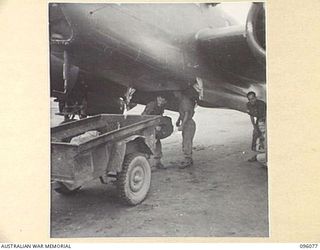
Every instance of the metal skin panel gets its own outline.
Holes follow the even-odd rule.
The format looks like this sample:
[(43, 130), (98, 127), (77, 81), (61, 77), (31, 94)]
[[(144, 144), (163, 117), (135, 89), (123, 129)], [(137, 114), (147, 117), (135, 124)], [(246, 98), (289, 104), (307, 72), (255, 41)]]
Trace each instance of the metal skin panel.
[[(115, 98), (121, 96), (122, 87), (132, 87), (136, 89), (136, 95), (135, 102), (145, 104), (144, 100), (154, 95), (158, 91), (172, 92), (174, 90), (185, 90), (194, 84), (198, 77), (207, 83), (205, 91), (222, 93), (223, 97), (217, 100), (210, 98), (198, 104), (209, 107), (222, 107), (234, 109), (245, 112), (246, 94), (248, 90), (258, 89), (263, 91), (258, 96), (266, 96), (261, 86), (265, 85), (265, 63), (261, 55), (260, 48), (255, 41), (264, 41), (264, 38), (256, 39), (257, 34), (264, 37), (264, 32), (254, 30), (264, 26), (264, 12), (263, 3), (254, 4), (250, 13), (247, 27), (240, 26), (231, 18), (223, 12), (219, 5), (212, 7), (207, 4), (49, 4), (50, 20), (64, 20), (57, 26), (57, 22), (50, 21), (51, 38), (50, 54), (63, 61), (63, 51), (67, 50), (70, 56), (70, 61), (88, 78), (87, 83), (100, 82), (91, 91), (104, 96), (107, 88), (114, 85)], [(52, 88), (61, 88), (58, 73), (62, 79), (61, 68), (57, 60), (52, 60), (51, 69)], [(110, 112), (106, 106), (100, 105), (92, 99), (92, 106), (97, 108), (101, 112)], [(64, 33), (63, 39), (52, 39), (54, 33)], [(175, 111), (176, 107), (173, 105), (167, 108)], [(174, 98), (168, 94), (168, 99)], [(61, 11), (55, 11), (58, 7)]]
[(107, 171), (110, 172), (115, 172), (117, 173), (121, 171), (122, 167), (123, 160), (125, 156), (126, 146), (126, 142), (123, 140), (117, 142), (116, 143), (110, 144), (109, 148), (110, 152), (110, 160), (108, 164)]
[[(69, 188), (73, 189), (81, 185), (86, 182), (104, 175), (108, 172), (120, 172), (122, 168), (123, 159), (128, 150), (126, 147), (130, 142), (135, 142), (138, 150), (147, 154), (152, 154), (155, 146), (155, 126), (162, 123), (162, 116), (145, 116), (105, 115), (99, 115), (93, 117), (68, 123), (52, 128), (51, 133), (52, 142), (51, 143), (52, 154), (51, 163), (51, 176), (52, 180), (67, 183)], [(94, 129), (104, 132), (102, 135), (92, 138), (88, 141), (78, 144), (73, 144), (69, 142), (72, 137)]]
[(74, 178), (74, 174), (73, 170), (74, 164), (74, 158), (77, 154), (78, 152), (76, 148), (68, 145), (63, 145), (51, 144), (51, 177), (57, 181), (62, 180), (66, 181), (67, 180), (73, 180)]

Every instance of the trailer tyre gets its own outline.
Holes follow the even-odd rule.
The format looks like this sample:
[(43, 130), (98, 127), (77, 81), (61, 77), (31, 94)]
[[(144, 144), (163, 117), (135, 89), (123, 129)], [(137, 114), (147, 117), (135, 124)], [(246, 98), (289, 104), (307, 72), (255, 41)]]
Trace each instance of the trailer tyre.
[(75, 188), (77, 189), (71, 190), (61, 182), (57, 182), (55, 185), (54, 189), (55, 191), (56, 192), (63, 195), (73, 195), (77, 193), (77, 191), (79, 191), (81, 187), (82, 186)]
[(120, 198), (126, 203), (130, 205), (135, 205), (141, 203), (146, 197), (148, 193), (150, 187), (151, 179), (151, 169), (150, 165), (144, 154), (138, 153), (127, 154), (124, 160), (122, 171), (118, 175), (117, 183), (119, 192), (120, 194)]

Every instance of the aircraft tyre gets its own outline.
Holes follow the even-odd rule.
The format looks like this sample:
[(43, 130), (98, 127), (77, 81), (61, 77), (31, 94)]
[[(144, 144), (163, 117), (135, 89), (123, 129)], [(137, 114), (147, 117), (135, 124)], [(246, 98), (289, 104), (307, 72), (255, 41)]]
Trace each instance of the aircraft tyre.
[(124, 161), (122, 171), (118, 174), (117, 183), (120, 199), (124, 202), (129, 205), (136, 205), (142, 202), (146, 197), (148, 193), (150, 187), (151, 179), (151, 168), (149, 163), (144, 154), (138, 153), (132, 153), (127, 155), (126, 154)]
[(56, 192), (63, 195), (73, 195), (77, 193), (81, 188), (81, 186), (80, 186), (75, 189), (71, 190), (65, 185), (61, 182), (56, 182), (55, 185), (54, 189), (55, 191)]

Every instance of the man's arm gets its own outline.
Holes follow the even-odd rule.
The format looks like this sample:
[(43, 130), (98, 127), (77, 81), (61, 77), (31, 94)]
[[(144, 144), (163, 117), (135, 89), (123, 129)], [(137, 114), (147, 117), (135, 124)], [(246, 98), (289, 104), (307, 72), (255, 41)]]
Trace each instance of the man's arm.
[(183, 127), (188, 119), (189, 119), (189, 116), (190, 112), (185, 112), (185, 115), (181, 125), (181, 127)]
[(180, 114), (176, 122), (176, 126), (179, 127), (180, 126), (181, 118), (181, 117)]
[(189, 118), (190, 112), (186, 111), (188, 112), (185, 112), (184, 118), (181, 124), (178, 129), (180, 131), (182, 131), (185, 124), (188, 120)]
[(254, 127), (256, 126), (254, 117), (250, 115), (251, 122)]
[(141, 115), (148, 115), (152, 112), (153, 108), (153, 103), (151, 102), (146, 105), (144, 110)]
[(247, 108), (246, 112), (250, 115), (250, 119), (253, 126), (255, 127), (256, 123), (255, 125), (255, 120), (253, 115), (252, 114), (250, 110), (249, 104), (248, 102), (246, 106)]

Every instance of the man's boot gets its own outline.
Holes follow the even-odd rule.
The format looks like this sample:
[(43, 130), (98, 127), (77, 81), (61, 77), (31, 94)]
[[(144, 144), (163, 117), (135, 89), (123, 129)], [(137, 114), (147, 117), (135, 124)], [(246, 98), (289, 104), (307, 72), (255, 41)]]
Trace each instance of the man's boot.
[(185, 158), (185, 159), (182, 163), (181, 161), (181, 165), (178, 167), (181, 169), (187, 168), (192, 166), (193, 165), (193, 161), (192, 158)]
[(166, 167), (161, 163), (161, 159), (156, 158), (154, 164), (154, 166), (158, 169), (166, 169)]

